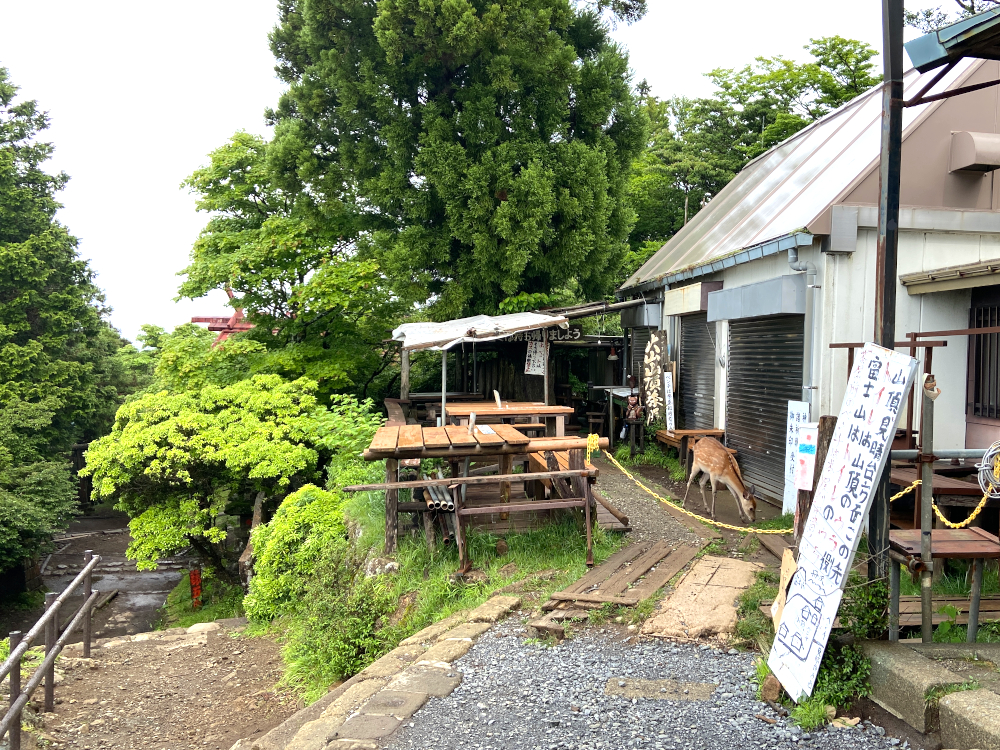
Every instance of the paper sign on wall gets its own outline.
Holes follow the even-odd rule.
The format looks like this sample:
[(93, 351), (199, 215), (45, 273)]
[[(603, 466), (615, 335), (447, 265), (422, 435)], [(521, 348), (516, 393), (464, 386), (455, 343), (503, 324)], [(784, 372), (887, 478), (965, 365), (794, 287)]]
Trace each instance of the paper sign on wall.
[(792, 579), (767, 664), (792, 698), (798, 701), (811, 694), (863, 528), (871, 500), (889, 453), (891, 442), (917, 367), (916, 359), (868, 343), (856, 359), (799, 548), (798, 567)]
[(664, 380), (664, 397), (666, 420), (666, 429), (670, 431), (675, 430), (674, 400), (673, 379), (673, 375), (671, 371), (666, 371), (663, 376)]
[(785, 477), (782, 507), (783, 513), (790, 513), (794, 512), (797, 494), (795, 487), (795, 465), (799, 431), (800, 426), (808, 422), (809, 418), (809, 403), (800, 401), (788, 401), (788, 409), (786, 429), (786, 438)]
[(539, 341), (529, 341), (527, 344), (527, 349), (524, 374), (529, 375), (544, 375), (547, 346), (547, 342)]
[(794, 487), (798, 490), (811, 491), (813, 486), (814, 472), (818, 441), (818, 423), (803, 424), (799, 429), (796, 453)]

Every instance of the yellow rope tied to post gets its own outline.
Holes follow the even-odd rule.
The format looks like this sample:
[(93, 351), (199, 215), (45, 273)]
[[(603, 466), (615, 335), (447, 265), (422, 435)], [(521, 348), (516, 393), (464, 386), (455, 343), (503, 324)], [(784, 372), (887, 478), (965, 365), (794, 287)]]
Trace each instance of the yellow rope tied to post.
[(637, 479), (608, 452), (604, 450), (604, 455), (620, 470), (639, 487), (659, 501), (669, 504), (679, 511), (702, 522), (721, 528), (746, 533), (769, 534), (794, 534), (794, 529), (759, 529), (727, 524), (708, 519), (692, 512), (660, 496)]
[[(989, 485), (978, 505), (964, 521), (956, 523), (946, 518), (940, 510), (937, 504), (932, 501), (931, 506), (938, 519), (948, 528), (958, 529), (967, 527), (981, 513), (992, 494), (1000, 490), (1000, 452), (996, 452), (993, 458), (991, 475), (987, 481)], [(922, 480), (918, 479), (909, 486), (890, 498), (890, 502), (897, 500), (922, 485)]]
[(586, 460), (589, 461), (592, 454), (600, 451), (600, 435), (592, 433), (587, 436)]
[(918, 479), (912, 483), (912, 484), (901, 491), (890, 497), (890, 503), (904, 496), (918, 487), (922, 484), (922, 480)]

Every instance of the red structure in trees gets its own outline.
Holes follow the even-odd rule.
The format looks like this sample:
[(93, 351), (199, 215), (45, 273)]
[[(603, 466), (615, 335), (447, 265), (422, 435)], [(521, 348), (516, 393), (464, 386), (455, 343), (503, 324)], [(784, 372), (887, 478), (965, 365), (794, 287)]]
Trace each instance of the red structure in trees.
[[(246, 321), (242, 308), (236, 308), (233, 315), (229, 317), (219, 317), (204, 316), (192, 317), (191, 322), (196, 323), (207, 323), (209, 331), (215, 331), (219, 334), (213, 346), (225, 341), (229, 336), (235, 333), (252, 329), (254, 325)], [(234, 298), (232, 291), (227, 288), (226, 292), (230, 299)]]

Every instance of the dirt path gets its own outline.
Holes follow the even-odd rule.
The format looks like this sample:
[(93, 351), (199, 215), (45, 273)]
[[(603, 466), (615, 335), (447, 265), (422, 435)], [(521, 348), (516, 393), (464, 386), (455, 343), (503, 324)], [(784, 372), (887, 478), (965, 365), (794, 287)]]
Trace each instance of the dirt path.
[(69, 651), (60, 664), (64, 677), (56, 689), (56, 712), (44, 717), (44, 735), (55, 747), (101, 750), (228, 750), (238, 739), (256, 737), (282, 722), (297, 709), (295, 697), (274, 687), (283, 674), (278, 644), (269, 639), (240, 636), (240, 628), (226, 629), (212, 623), (193, 628), (216, 627), (209, 632), (188, 633), (179, 628), (137, 637), (150, 640), (112, 641), (95, 650), (92, 664), (75, 657), (80, 651)]

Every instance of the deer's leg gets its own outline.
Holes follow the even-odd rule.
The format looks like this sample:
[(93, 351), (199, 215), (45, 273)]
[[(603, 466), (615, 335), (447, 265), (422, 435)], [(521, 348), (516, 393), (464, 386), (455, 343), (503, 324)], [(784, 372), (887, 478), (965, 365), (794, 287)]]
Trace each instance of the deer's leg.
[(713, 477), (712, 484), (712, 496), (711, 507), (709, 510), (709, 515), (712, 520), (716, 520), (715, 509), (717, 497), (717, 483)]
[(726, 483), (726, 487), (733, 496), (736, 502), (738, 511), (741, 521), (749, 525), (750, 523), (749, 515), (745, 511), (743, 494), (731, 483)]
[(695, 478), (699, 471), (698, 467), (696, 465), (692, 467), (691, 472), (688, 480), (685, 495), (682, 501), (682, 508), (686, 507), (686, 499), (690, 490), (690, 488)]
[(703, 499), (703, 506), (705, 511), (710, 513), (710, 511), (705, 491), (705, 487), (710, 478), (710, 474), (706, 471), (702, 476), (700, 483), (700, 487)]

